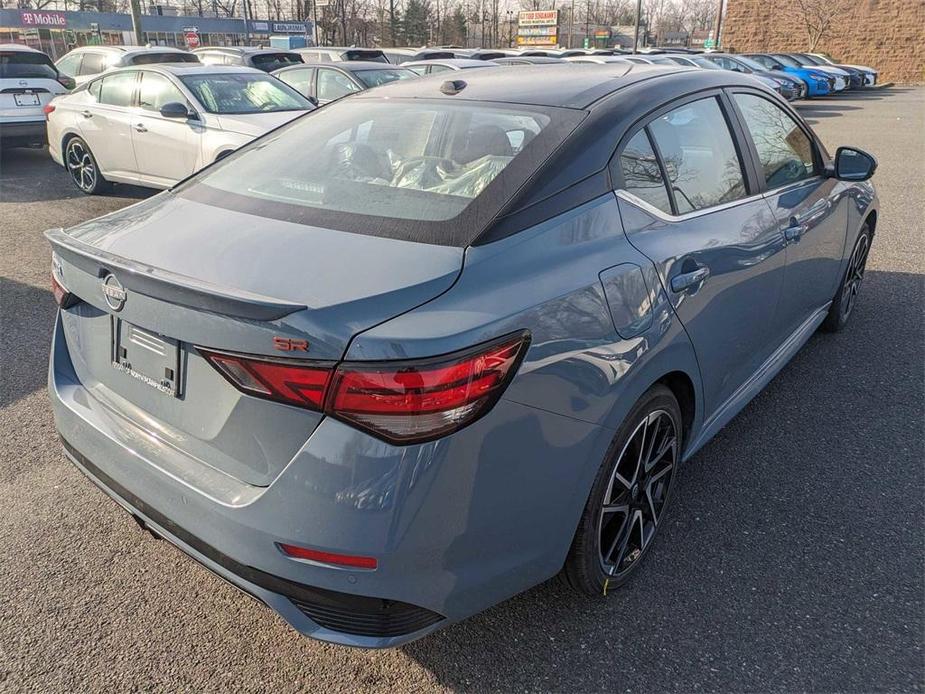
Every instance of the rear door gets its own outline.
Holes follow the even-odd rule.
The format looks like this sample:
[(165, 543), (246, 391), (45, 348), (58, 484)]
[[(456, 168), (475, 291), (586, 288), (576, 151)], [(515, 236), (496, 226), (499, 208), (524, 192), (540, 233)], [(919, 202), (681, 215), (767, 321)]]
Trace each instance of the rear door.
[(89, 105), (78, 112), (77, 119), (82, 136), (88, 144), (103, 173), (119, 176), (136, 176), (137, 169), (132, 140), (132, 134), (135, 91), (139, 73), (135, 69), (109, 73), (90, 86), (97, 100), (96, 105)]
[(199, 157), (200, 141), (203, 128), (199, 121), (180, 119), (164, 118), (159, 111), (166, 103), (177, 102), (190, 106), (188, 101), (178, 87), (165, 76), (156, 72), (142, 71), (140, 79), (138, 108), (133, 111), (131, 134), (139, 175), (158, 185), (168, 186), (194, 173)]
[(655, 264), (664, 287), (695, 348), (702, 375), (707, 419), (732, 400), (739, 388), (755, 374), (781, 340), (776, 314), (785, 270), (784, 237), (758, 189), (751, 161), (739, 150), (740, 132), (729, 114), (730, 105), (720, 91), (678, 101), (662, 109), (642, 127), (630, 132), (612, 165), (624, 227), (630, 242)]
[(782, 105), (757, 91), (736, 89), (730, 94), (746, 131), (755, 160), (760, 163), (761, 185), (767, 190), (765, 197), (787, 242), (787, 269), (781, 304), (781, 317), (791, 332), (832, 299), (837, 288), (846, 239), (849, 200), (838, 195), (840, 183), (823, 175), (823, 156), (809, 130)]

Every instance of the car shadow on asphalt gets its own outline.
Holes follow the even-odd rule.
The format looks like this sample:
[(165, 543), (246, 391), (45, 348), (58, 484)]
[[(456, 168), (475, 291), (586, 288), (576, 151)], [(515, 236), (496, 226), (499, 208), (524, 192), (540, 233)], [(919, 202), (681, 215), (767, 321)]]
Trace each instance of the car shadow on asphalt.
[(50, 290), (23, 283), (0, 276), (0, 410), (45, 387), (51, 335), (55, 317), (55, 303)]
[[(24, 203), (68, 200), (86, 197), (75, 185), (61, 185), (70, 183), (67, 172), (62, 167), (54, 166), (49, 170), (50, 157), (46, 147), (41, 148), (7, 148), (0, 150), (0, 203)], [(115, 184), (105, 195), (109, 197), (128, 199), (142, 199), (155, 194), (156, 190), (129, 185)]]
[[(922, 608), (921, 579), (907, 553), (920, 544), (925, 471), (920, 460), (925, 443), (919, 415), (925, 392), (925, 365), (922, 361), (921, 275), (870, 271), (851, 325), (839, 335), (817, 333), (760, 395), (685, 466), (670, 517), (640, 573), (606, 600), (580, 597), (555, 578), (467, 620), (404, 647), (403, 652), (429, 669), (443, 686), (467, 691), (650, 691), (655, 681), (663, 691), (755, 690), (774, 682), (776, 690), (846, 690), (902, 689), (911, 683), (901, 679), (922, 670), (914, 647), (901, 654), (874, 636), (880, 629), (901, 629), (911, 645), (920, 637)], [(904, 446), (884, 448), (884, 441), (904, 441)], [(884, 373), (904, 373), (902, 377), (886, 379)]]
[(821, 118), (840, 117), (848, 112), (862, 110), (863, 106), (856, 105), (846, 102), (855, 101), (872, 101), (884, 99), (900, 93), (912, 91), (908, 88), (898, 87), (887, 87), (881, 89), (877, 88), (864, 91), (852, 91), (843, 95), (835, 95), (804, 100), (793, 104), (795, 108), (811, 126), (817, 124)]

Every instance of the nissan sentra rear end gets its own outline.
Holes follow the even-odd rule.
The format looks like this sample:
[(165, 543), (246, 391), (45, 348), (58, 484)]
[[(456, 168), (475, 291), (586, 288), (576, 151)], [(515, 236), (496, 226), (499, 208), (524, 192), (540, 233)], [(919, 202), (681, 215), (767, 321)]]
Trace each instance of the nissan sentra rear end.
[(545, 561), (540, 539), (500, 554), (490, 531), (470, 516), (473, 503), (501, 503), (523, 471), (507, 462), (508, 449), (485, 447), (486, 436), (513, 436), (523, 454), (541, 458), (547, 445), (519, 404), (502, 400), (531, 343), (530, 330), (515, 325), (423, 356), (395, 341), (388, 359), (350, 352), (358, 336), (449, 292), (464, 270), (466, 246), (584, 116), (579, 111), (531, 106), (381, 98), (353, 99), (320, 110), (268, 135), (171, 191), (69, 230), (51, 230), (53, 291), (59, 306), (48, 375), (57, 428), (72, 462), (154, 534), (169, 540), (225, 579), (271, 607), (299, 631), (329, 641), (365, 647), (391, 646), (419, 636), (516, 592), (523, 582), (515, 570)]

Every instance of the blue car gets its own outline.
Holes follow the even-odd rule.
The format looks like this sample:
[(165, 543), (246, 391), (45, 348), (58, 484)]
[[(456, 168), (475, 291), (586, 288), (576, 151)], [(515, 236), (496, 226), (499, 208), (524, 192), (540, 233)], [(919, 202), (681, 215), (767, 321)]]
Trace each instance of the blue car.
[(747, 58), (754, 60), (772, 71), (780, 71), (799, 78), (807, 85), (807, 97), (825, 96), (835, 92), (834, 78), (822, 71), (806, 67), (800, 67), (794, 61), (792, 65), (783, 63), (775, 57), (767, 54), (746, 54)]
[(561, 573), (571, 587), (590, 596), (608, 595), (636, 574), (668, 515), (680, 468), (763, 388), (818, 328), (840, 331), (854, 311), (878, 217), (871, 155), (843, 147), (833, 157), (788, 103), (750, 78), (733, 72), (626, 63), (520, 66), (404, 80), (335, 101), (257, 139), (168, 191), (96, 220), (48, 232), (57, 312), (48, 378), (56, 426), (70, 461), (143, 526), (268, 606), (302, 634), (355, 647), (390, 647), (421, 637)]

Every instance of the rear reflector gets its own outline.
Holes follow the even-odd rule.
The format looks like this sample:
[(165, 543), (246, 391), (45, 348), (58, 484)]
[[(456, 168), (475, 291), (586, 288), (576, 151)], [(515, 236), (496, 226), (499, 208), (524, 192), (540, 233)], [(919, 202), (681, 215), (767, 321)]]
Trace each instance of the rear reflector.
[(377, 570), (377, 559), (373, 557), (358, 556), (341, 554), (322, 551), (280, 543), (276, 543), (283, 553), (292, 558), (337, 566), (368, 570)]
[(251, 395), (323, 412), (394, 444), (420, 443), (441, 437), (468, 425), (490, 410), (513, 377), (529, 343), (529, 333), (521, 332), (453, 354), (419, 360), (374, 362), (344, 362), (337, 365), (288, 359), (272, 359), (199, 349), (205, 358), (236, 388)]

